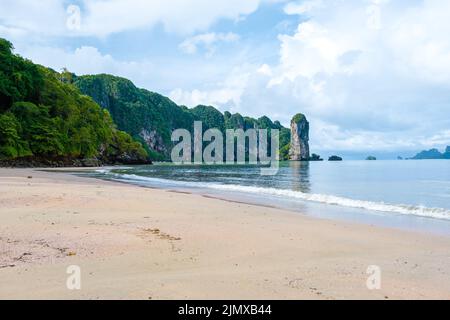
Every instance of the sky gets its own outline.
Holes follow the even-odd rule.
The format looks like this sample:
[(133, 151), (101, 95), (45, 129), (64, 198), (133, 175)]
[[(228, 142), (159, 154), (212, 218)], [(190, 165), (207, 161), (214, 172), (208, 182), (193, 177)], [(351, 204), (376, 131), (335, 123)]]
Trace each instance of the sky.
[(351, 156), (355, 154), (371, 154), (389, 157), (413, 155), (416, 151), (450, 146), (450, 1), (428, 0), (163, 0), (0, 0), (0, 36), (13, 42), (16, 53), (59, 71), (65, 67), (78, 75), (107, 73), (129, 78), (138, 86), (167, 96), (179, 104), (193, 107), (199, 104), (212, 105), (221, 110), (256, 117), (266, 115), (288, 126), (293, 115), (300, 112), (306, 115), (311, 124), (311, 151), (325, 154), (338, 153)]

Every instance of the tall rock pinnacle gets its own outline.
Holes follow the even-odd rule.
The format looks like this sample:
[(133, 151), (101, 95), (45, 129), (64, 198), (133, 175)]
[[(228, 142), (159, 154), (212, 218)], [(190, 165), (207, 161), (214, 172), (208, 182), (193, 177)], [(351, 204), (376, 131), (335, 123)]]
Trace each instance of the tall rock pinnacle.
[(303, 114), (298, 114), (294, 116), (291, 122), (291, 143), (289, 155), (289, 159), (293, 161), (307, 161), (310, 159), (309, 140), (309, 123), (306, 118)]

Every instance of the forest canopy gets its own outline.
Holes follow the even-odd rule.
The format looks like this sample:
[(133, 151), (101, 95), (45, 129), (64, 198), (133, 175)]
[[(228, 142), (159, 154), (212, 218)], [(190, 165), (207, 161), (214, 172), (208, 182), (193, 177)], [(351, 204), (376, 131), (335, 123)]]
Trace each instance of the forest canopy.
[(147, 162), (148, 155), (140, 143), (133, 140), (128, 134), (117, 129), (108, 111), (102, 108), (91, 98), (80, 93), (79, 89), (67, 81), (67, 72), (60, 73), (36, 64), (13, 53), (13, 46), (9, 41), (0, 38), (0, 160), (8, 160), (26, 157), (56, 158), (61, 157), (72, 159), (96, 158), (105, 163), (128, 162)]

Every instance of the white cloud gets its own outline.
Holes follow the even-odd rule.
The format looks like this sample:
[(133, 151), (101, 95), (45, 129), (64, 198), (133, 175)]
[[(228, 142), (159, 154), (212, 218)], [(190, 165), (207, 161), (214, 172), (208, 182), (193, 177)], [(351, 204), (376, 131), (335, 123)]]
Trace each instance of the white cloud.
[[(377, 69), (386, 74), (391, 73), (386, 63), (397, 68), (396, 72), (406, 72), (415, 76), (428, 76), (428, 80), (447, 81), (450, 77), (450, 41), (447, 36), (450, 32), (450, 3), (436, 0), (424, 0), (421, 5), (405, 7), (397, 7), (388, 0), (371, 0), (368, 4), (352, 1), (347, 6), (338, 1), (330, 1), (330, 5), (316, 13), (311, 19), (300, 24), (297, 31), (294, 35), (280, 35), (281, 47), (281, 65), (287, 69), (282, 72), (286, 78), (291, 79), (299, 75), (310, 77), (322, 72), (329, 74), (340, 73), (349, 71), (340, 61), (341, 56), (352, 51), (361, 53), (361, 60), (351, 70), (370, 73)], [(310, 2), (302, 2), (304, 6)]]
[(215, 52), (219, 43), (229, 43), (238, 41), (240, 37), (236, 34), (231, 32), (227, 33), (216, 33), (213, 32), (201, 34), (188, 38), (181, 43), (179, 47), (182, 51), (188, 54), (193, 54), (197, 52), (200, 47), (204, 48), (207, 52), (207, 56), (212, 56)]
[(237, 20), (256, 11), (263, 0), (217, 0), (213, 1), (207, 0), (173, 0), (169, 1), (127, 0), (80, 0), (81, 16), (81, 24), (79, 28), (72, 29), (67, 27), (67, 21), (73, 14), (67, 11), (68, 3), (63, 0), (44, 0), (38, 1), (16, 0), (0, 0), (0, 23), (3, 28), (19, 29), (29, 34), (68, 36), (91, 36), (104, 37), (115, 33), (146, 28), (151, 28), (158, 24), (162, 24), (167, 31), (182, 34), (189, 34), (194, 32), (207, 30), (211, 25), (220, 19), (226, 19)]
[(450, 80), (450, 41), (448, 37), (450, 33), (450, 2), (444, 2), (436, 0), (426, 0), (421, 7), (415, 7), (406, 11), (404, 15), (400, 17), (392, 29), (392, 33), (388, 40), (387, 44), (392, 50), (395, 56), (399, 61), (399, 68), (401, 72), (406, 73), (410, 72), (412, 67), (414, 74), (421, 77), (427, 81), (446, 83)]
[(298, 112), (305, 112), (311, 120), (313, 149), (318, 150), (413, 150), (435, 146), (440, 147), (450, 144), (448, 129), (450, 125), (450, 49), (450, 19), (450, 4), (436, 0), (402, 3), (384, 0), (360, 1), (345, 1), (332, 0), (327, 2), (317, 1), (295, 2), (286, 6), (285, 11), (290, 14), (308, 15), (308, 19), (301, 21), (295, 34), (283, 34), (279, 35), (280, 51), (278, 63), (258, 65), (248, 69), (248, 79), (232, 87), (220, 82), (201, 89), (177, 92), (173, 98), (196, 104), (206, 102), (254, 116), (266, 114), (287, 124), (290, 116)]
[(404, 5), (384, 0), (374, 0), (366, 2), (352, 1), (344, 3), (340, 1), (329, 1), (326, 6), (320, 1), (305, 1), (286, 5), (285, 11), (290, 14), (310, 15), (308, 19), (298, 25), (298, 30), (292, 35), (284, 34), (279, 36), (281, 46), (279, 63), (270, 67), (273, 75), (269, 81), (268, 90), (289, 92), (291, 104), (296, 104), (314, 120), (312, 127), (316, 129), (312, 135), (313, 143), (318, 149), (373, 150), (402, 148), (409, 149), (426, 147), (426, 143), (442, 145), (450, 144), (446, 129), (450, 126), (450, 118), (442, 119), (446, 113), (450, 114), (450, 41), (448, 37), (450, 33), (450, 3), (434, 0), (428, 0)]
[(156, 68), (153, 63), (146, 61), (132, 62), (134, 61), (122, 61), (114, 59), (111, 55), (101, 53), (97, 48), (89, 46), (82, 46), (72, 51), (55, 47), (43, 46), (26, 46), (20, 50), (22, 55), (32, 58), (34, 62), (54, 69), (58, 71), (65, 67), (69, 70), (79, 75), (108, 73), (127, 78), (132, 79), (140, 86), (151, 86), (149, 79)]
[(303, 1), (291, 2), (287, 4), (284, 8), (284, 12), (289, 15), (302, 15), (307, 14), (313, 11), (314, 9), (322, 7), (324, 5), (322, 1), (323, 0), (310, 0), (308, 1)]
[(217, 106), (223, 110), (236, 111), (237, 113), (237, 107), (241, 106), (241, 98), (246, 88), (249, 81), (250, 74), (247, 69), (240, 67), (242, 68), (235, 68), (226, 79), (212, 85), (212, 88), (207, 88), (203, 90), (196, 89), (192, 90), (184, 90), (180, 88), (173, 90), (168, 96), (177, 103), (191, 107), (196, 106), (201, 104), (206, 105), (212, 105)]
[(273, 74), (271, 67), (267, 64), (262, 64), (264, 65), (261, 65), (259, 69), (256, 71), (259, 73), (266, 76), (272, 76)]
[(450, 137), (450, 130), (442, 130), (433, 135), (429, 137), (425, 137), (419, 140), (419, 144), (428, 148), (431, 146), (447, 146), (449, 145)]
[(20, 0), (0, 0), (0, 36), (16, 36), (14, 37), (29, 35), (30, 33), (45, 34), (51, 36), (57, 35), (66, 31), (66, 13), (63, 2), (59, 0), (42, 0), (38, 1)]
[(184, 34), (193, 32), (199, 30), (206, 30), (209, 26), (220, 18), (233, 19), (237, 19), (244, 15), (250, 14), (258, 8), (260, 0), (222, 0), (218, 1), (200, 0), (173, 0), (169, 2), (165, 1), (129, 0), (117, 0), (111, 1), (93, 0), (85, 1), (84, 4), (85, 23), (82, 27), (83, 31), (89, 34), (106, 35), (111, 33), (140, 28), (150, 27), (158, 23), (162, 23), (166, 30)]

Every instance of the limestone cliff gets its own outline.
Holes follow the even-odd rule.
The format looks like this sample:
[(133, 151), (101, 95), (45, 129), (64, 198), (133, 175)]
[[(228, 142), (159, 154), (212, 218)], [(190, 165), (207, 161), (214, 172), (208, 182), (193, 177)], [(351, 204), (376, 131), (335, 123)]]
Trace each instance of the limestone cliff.
[(137, 88), (132, 82), (126, 79), (109, 75), (91, 75), (87, 76), (76, 77), (74, 84), (80, 89), (82, 93), (91, 97), (110, 113), (119, 130), (129, 133), (133, 138), (142, 143), (150, 157), (154, 161), (161, 161), (170, 160), (171, 151), (174, 145), (170, 138), (174, 129), (188, 129), (192, 134), (194, 121), (202, 121), (204, 130), (216, 128), (225, 133), (225, 129), (240, 129), (247, 130), (252, 128), (267, 129), (280, 129), (280, 148), (288, 146), (290, 138), (290, 130), (284, 127), (277, 121), (273, 122), (267, 116), (256, 119), (226, 112), (223, 114), (214, 107), (201, 105), (191, 108), (180, 106), (168, 98), (156, 93)]
[(289, 159), (293, 161), (307, 161), (310, 159), (309, 140), (309, 123), (306, 118), (303, 114), (298, 114), (291, 120), (291, 142), (289, 154)]

